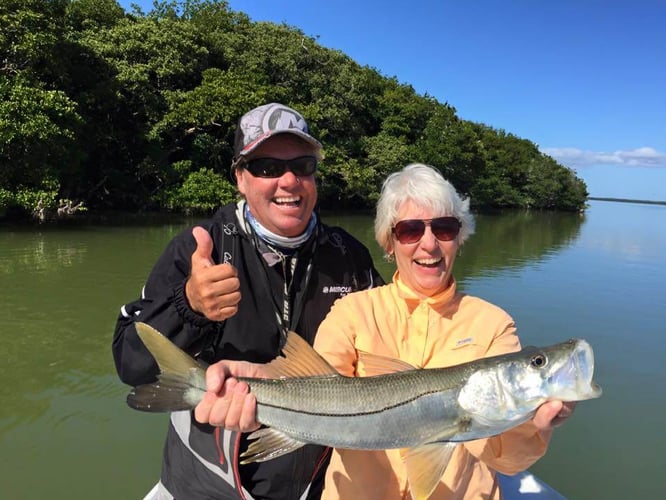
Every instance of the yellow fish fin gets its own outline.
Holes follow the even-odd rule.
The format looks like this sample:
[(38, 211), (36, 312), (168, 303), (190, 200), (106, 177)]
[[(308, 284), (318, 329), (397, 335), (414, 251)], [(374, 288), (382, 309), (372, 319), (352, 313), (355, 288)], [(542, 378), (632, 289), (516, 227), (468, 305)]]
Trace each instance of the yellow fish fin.
[(282, 351), (283, 356), (279, 356), (270, 362), (264, 365), (265, 372), (262, 372), (264, 378), (285, 378), (298, 377), (321, 376), (339, 375), (336, 369), (332, 366), (312, 348), (308, 342), (296, 333), (290, 331), (287, 335), (287, 339)]
[(441, 480), (445, 470), (458, 443), (433, 443), (414, 448), (401, 450), (401, 455), (405, 464), (406, 468), (409, 485), (413, 500), (427, 500), (434, 491)]
[(402, 360), (375, 354), (360, 350), (358, 350), (358, 363), (363, 366), (365, 372), (365, 376), (372, 376), (383, 375), (392, 373), (417, 369), (412, 365)]

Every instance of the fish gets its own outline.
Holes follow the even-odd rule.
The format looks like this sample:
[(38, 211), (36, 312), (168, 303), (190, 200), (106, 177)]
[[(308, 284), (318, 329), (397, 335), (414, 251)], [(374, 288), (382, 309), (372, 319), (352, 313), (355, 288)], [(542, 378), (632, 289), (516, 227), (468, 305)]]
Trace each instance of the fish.
[[(280, 355), (262, 367), (263, 378), (236, 377), (247, 382), (257, 401), (256, 420), (264, 426), (247, 436), (252, 442), (241, 456), (241, 463), (261, 462), (282, 456), (309, 443), (338, 448), (371, 450), (400, 449), (406, 468), (410, 490), (414, 499), (427, 499), (439, 483), (456, 446), (465, 441), (495, 436), (531, 419), (539, 406), (549, 400), (580, 401), (601, 397), (602, 390), (594, 380), (594, 356), (591, 344), (580, 338), (545, 347), (526, 347), (517, 352), (484, 358), (445, 368), (417, 368), (403, 361), (358, 351), (369, 377), (349, 377), (341, 375), (297, 333), (289, 332)], [(127, 396), (127, 405), (137, 410), (153, 412), (191, 410), (200, 402), (206, 390), (205, 367), (148, 324), (137, 321), (136, 327), (139, 337), (156, 360), (160, 371), (157, 382), (134, 387)]]

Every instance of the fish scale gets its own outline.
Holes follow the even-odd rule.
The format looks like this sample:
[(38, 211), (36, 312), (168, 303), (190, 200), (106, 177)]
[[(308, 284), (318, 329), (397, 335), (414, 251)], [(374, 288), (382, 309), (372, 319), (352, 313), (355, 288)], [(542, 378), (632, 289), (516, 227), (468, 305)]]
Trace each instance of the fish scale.
[[(265, 380), (239, 377), (239, 380), (246, 381), (261, 403), (259, 407), (268, 406), (286, 407), (298, 412), (337, 415), (358, 415), (368, 413), (374, 413), (394, 407), (398, 407), (420, 396), (436, 392), (454, 393), (462, 386), (463, 380), (458, 377), (453, 377), (443, 372), (444, 378), (450, 379), (449, 383), (434, 380), (429, 376), (434, 369), (424, 373), (420, 370), (390, 374), (385, 376), (360, 378), (339, 376), (319, 377), (304, 377), (292, 379)], [(374, 394), (370, 399), (368, 393)]]

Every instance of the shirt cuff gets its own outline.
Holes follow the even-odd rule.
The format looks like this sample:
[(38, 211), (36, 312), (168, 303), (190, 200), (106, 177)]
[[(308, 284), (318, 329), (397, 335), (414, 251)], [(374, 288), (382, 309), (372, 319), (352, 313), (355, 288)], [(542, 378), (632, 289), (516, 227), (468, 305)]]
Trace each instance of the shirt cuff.
[(191, 309), (185, 291), (185, 285), (187, 280), (184, 280), (174, 291), (174, 305), (179, 315), (186, 321), (198, 327), (203, 327), (210, 324), (212, 322), (203, 315)]

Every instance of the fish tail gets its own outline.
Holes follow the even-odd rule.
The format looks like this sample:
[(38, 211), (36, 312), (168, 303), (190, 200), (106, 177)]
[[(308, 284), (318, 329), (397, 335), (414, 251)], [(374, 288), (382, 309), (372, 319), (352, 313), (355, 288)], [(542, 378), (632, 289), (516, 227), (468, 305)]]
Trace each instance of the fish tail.
[(203, 392), (182, 381), (176, 381), (174, 384), (166, 383), (161, 376), (160, 381), (155, 383), (147, 384), (136, 387), (131, 390), (127, 397), (127, 403), (131, 408), (142, 411), (158, 413), (193, 409), (202, 398)]
[(205, 377), (205, 372), (195, 359), (190, 356), (153, 328), (144, 323), (137, 322), (136, 327), (138, 335), (155, 359), (160, 369), (158, 381), (133, 388), (127, 397), (127, 404), (132, 408), (143, 411), (152, 412), (162, 412), (186, 410), (194, 408), (201, 400), (206, 390)]

